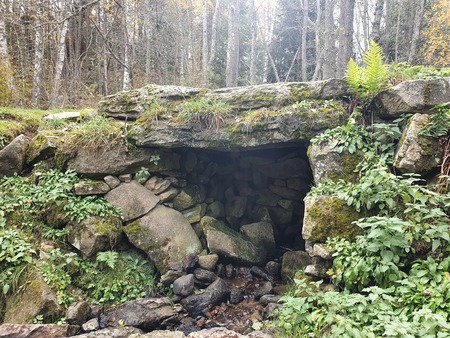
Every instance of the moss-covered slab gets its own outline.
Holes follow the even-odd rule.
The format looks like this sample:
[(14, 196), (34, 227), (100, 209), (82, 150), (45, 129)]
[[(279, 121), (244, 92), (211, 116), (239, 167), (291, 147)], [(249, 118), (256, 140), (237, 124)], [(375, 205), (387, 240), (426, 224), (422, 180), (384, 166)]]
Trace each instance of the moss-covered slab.
[(356, 221), (363, 216), (345, 203), (335, 196), (321, 195), (319, 196), (309, 196), (305, 198), (305, 211), (303, 223), (302, 235), (304, 239), (313, 242), (326, 242), (327, 238), (341, 237), (342, 238), (352, 238), (362, 230), (352, 222)]
[(450, 78), (440, 78), (438, 79), (423, 79), (403, 82), (380, 93), (374, 100), (372, 104), (373, 109), (382, 117), (391, 118), (400, 117), (404, 113), (429, 112), (435, 105), (450, 101)]
[(430, 122), (432, 116), (424, 114), (415, 114), (410, 119), (407, 126), (404, 131), (396, 152), (393, 165), (403, 173), (415, 173), (425, 175), (438, 167), (442, 160), (442, 153), (439, 149), (438, 140), (431, 137), (420, 135), (421, 130)]

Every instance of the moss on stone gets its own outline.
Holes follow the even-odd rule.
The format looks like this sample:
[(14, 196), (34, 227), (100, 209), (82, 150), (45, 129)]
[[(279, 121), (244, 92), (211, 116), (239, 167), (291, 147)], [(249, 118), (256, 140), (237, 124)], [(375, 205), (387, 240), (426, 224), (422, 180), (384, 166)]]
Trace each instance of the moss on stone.
[(363, 216), (347, 205), (345, 202), (334, 196), (319, 196), (317, 197), (310, 197), (315, 199), (313, 204), (309, 206), (305, 212), (305, 223), (307, 222), (312, 225), (309, 234), (304, 238), (314, 242), (325, 242), (329, 238), (340, 237), (350, 239), (363, 231), (356, 225), (352, 223)]

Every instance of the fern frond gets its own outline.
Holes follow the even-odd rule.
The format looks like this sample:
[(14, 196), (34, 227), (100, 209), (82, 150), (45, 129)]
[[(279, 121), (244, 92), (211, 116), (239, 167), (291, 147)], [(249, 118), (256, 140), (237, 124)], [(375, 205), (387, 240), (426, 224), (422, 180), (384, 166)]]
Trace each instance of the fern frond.
[(360, 94), (360, 93), (364, 92), (363, 81), (363, 69), (357, 65), (355, 61), (351, 58), (347, 65), (347, 67), (345, 73), (345, 79), (349, 87), (350, 92), (352, 93), (356, 93)]
[(366, 65), (364, 73), (364, 84), (363, 84), (367, 91), (367, 96), (373, 96), (386, 87), (388, 82), (388, 71), (386, 66), (383, 60), (383, 53), (382, 48), (373, 41), (371, 41), (369, 49), (365, 53), (363, 57), (363, 61)]

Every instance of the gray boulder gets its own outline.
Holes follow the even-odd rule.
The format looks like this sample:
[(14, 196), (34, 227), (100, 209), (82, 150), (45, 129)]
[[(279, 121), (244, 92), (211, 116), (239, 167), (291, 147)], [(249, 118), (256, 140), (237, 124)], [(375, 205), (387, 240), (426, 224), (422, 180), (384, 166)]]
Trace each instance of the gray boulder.
[(252, 243), (252, 242), (241, 234), (228, 227), (222, 222), (208, 216), (202, 218), (201, 223), (206, 239), (208, 247), (211, 253), (215, 253), (222, 257), (224, 257), (240, 263), (258, 265), (264, 263), (266, 256), (266, 251)]
[(36, 271), (29, 279), (31, 282), (25, 286), (24, 292), (16, 293), (7, 299), (4, 315), (4, 323), (27, 324), (31, 324), (34, 318), (38, 315), (42, 315), (48, 318), (53, 317), (58, 318), (63, 314), (63, 310), (59, 304), (55, 293), (44, 281), (42, 275)]
[(122, 183), (116, 188), (107, 193), (105, 197), (108, 202), (122, 211), (122, 215), (125, 221), (129, 221), (137, 218), (147, 213), (155, 207), (159, 203), (160, 199), (154, 194), (136, 181), (132, 181), (128, 183)]
[(176, 279), (173, 283), (173, 293), (182, 297), (185, 297), (191, 295), (194, 291), (194, 285), (195, 279), (193, 274), (189, 274), (180, 277)]
[(120, 327), (121, 328), (109, 327), (104, 329), (75, 336), (74, 338), (128, 338), (135, 334), (141, 334), (144, 332), (137, 328), (132, 327), (128, 326)]
[(439, 149), (438, 140), (427, 136), (420, 135), (421, 130), (431, 121), (431, 116), (423, 114), (416, 114), (411, 117), (400, 141), (394, 159), (394, 166), (403, 173), (409, 173), (426, 174), (438, 167), (442, 160), (441, 152)]
[(126, 226), (124, 230), (128, 237), (131, 243), (148, 254), (160, 273), (164, 274), (168, 271), (173, 263), (180, 263), (184, 261), (191, 255), (198, 255), (203, 249), (199, 239), (189, 222), (180, 212), (163, 206), (157, 206), (146, 215)]
[(67, 308), (66, 313), (66, 317), (67, 321), (71, 324), (77, 325), (81, 325), (85, 323), (88, 318), (91, 314), (91, 310), (90, 305), (89, 303), (85, 301), (80, 301), (82, 302), (77, 302), (72, 304)]
[(289, 251), (284, 254), (282, 258), (281, 275), (283, 281), (288, 281), (294, 277), (296, 272), (304, 269), (312, 263), (312, 258), (306, 252), (302, 251)]
[(26, 159), (26, 153), (27, 147), (29, 143), (29, 139), (24, 135), (19, 135), (9, 144), (0, 151), (0, 178), (22, 172), (24, 168)]
[(189, 185), (184, 188), (173, 200), (173, 208), (179, 211), (185, 210), (192, 207), (197, 204), (204, 202), (206, 195), (205, 189), (200, 186), (196, 185)]
[(56, 152), (55, 136), (50, 136), (44, 135), (40, 133), (34, 137), (29, 144), (27, 149), (26, 156), (26, 162), (28, 165), (36, 163), (45, 159), (52, 155)]
[(129, 338), (186, 338), (186, 337), (183, 332), (178, 331), (160, 330), (154, 330), (154, 331), (144, 334), (134, 334), (128, 337)]
[(264, 248), (266, 256), (272, 256), (275, 254), (276, 248), (275, 238), (273, 228), (271, 224), (267, 222), (259, 222), (255, 223), (247, 224), (241, 226), (240, 231), (254, 244), (259, 248)]
[(119, 218), (112, 216), (106, 218), (94, 216), (81, 221), (80, 223), (76, 222), (69, 223), (66, 227), (68, 231), (68, 242), (74, 247), (80, 251), (83, 257), (93, 257), (97, 252), (109, 249), (113, 247), (121, 240), (122, 234), (122, 222)]
[(74, 190), (75, 194), (79, 196), (96, 195), (103, 195), (109, 192), (111, 189), (108, 184), (103, 181), (83, 181), (74, 184)]
[(164, 297), (162, 298), (143, 298), (126, 302), (114, 308), (109, 309), (100, 315), (100, 327), (116, 327), (125, 325), (134, 327), (148, 331), (160, 325), (162, 321), (171, 317), (175, 316), (177, 312), (170, 300)]
[(344, 149), (340, 152), (336, 146), (336, 141), (330, 140), (332, 141), (325, 141), (319, 144), (318, 143), (310, 145), (307, 152), (313, 174), (315, 184), (329, 179), (335, 181), (341, 179), (351, 182), (357, 180), (357, 175), (354, 171), (359, 162), (363, 159), (363, 155), (360, 151), (352, 154), (348, 152), (348, 150)]
[(226, 301), (230, 294), (230, 289), (222, 278), (217, 278), (211, 285), (206, 288), (204, 293), (189, 296), (181, 301), (181, 304), (189, 313), (194, 318), (200, 315), (204, 315), (210, 305), (217, 305), (221, 303)]
[(77, 327), (69, 325), (43, 324), (27, 324), (23, 325), (17, 324), (8, 324), (10, 323), (0, 325), (0, 338), (55, 338), (72, 337), (77, 331)]
[(450, 78), (441, 78), (437, 79), (424, 79), (409, 81), (405, 81), (380, 93), (374, 100), (372, 104), (381, 117), (396, 118), (406, 113), (417, 113), (430, 112), (431, 108), (440, 103), (450, 102)]

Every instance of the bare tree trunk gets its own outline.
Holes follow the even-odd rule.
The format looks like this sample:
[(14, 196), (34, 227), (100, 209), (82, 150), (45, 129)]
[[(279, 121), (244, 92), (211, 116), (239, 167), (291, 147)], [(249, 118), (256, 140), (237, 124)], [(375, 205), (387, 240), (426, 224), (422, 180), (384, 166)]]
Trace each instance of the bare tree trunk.
[(61, 85), (62, 73), (65, 61), (66, 50), (66, 46), (65, 42), (68, 29), (68, 19), (64, 19), (59, 34), (59, 39), (57, 56), (55, 68), (54, 78), (52, 90), (50, 95), (49, 106), (50, 108), (54, 108), (57, 106), (62, 104), (61, 100), (57, 100), (60, 93)]
[(419, 6), (416, 11), (414, 20), (413, 33), (410, 48), (408, 59), (408, 63), (411, 64), (415, 61), (415, 58), (417, 53), (420, 37), (420, 32), (423, 20), (425, 4), (426, 0), (420, 0), (419, 2)]
[(217, 35), (217, 28), (218, 18), (220, 10), (220, 6), (221, 6), (220, 0), (216, 0), (214, 10), (211, 27), (211, 39), (209, 57), (207, 69), (208, 69), (208, 79), (209, 77), (209, 73), (212, 65), (214, 61), (216, 55)]
[(238, 82), (239, 54), (239, 16), (240, 4), (239, 0), (228, 0), (228, 37), (227, 52), (226, 75), (226, 87), (233, 87), (237, 86)]
[(355, 0), (341, 0), (340, 3), (339, 33), (339, 47), (337, 60), (338, 60), (337, 64), (338, 76), (342, 77), (344, 75), (347, 64), (352, 56), (353, 52), (353, 28), (354, 14)]
[(309, 8), (308, 4), (308, 0), (303, 0), (302, 8), (303, 14), (303, 20), (301, 32), (301, 77), (302, 81), (307, 81), (307, 68), (308, 64), (307, 55), (307, 44), (308, 22), (309, 18), (308, 14)]
[(334, 21), (334, 12), (335, 0), (326, 0), (325, 7), (325, 29), (324, 54), (324, 58), (322, 70), (322, 79), (332, 78), (336, 76), (336, 65), (337, 55), (335, 43), (336, 29)]
[(130, 46), (129, 23), (129, 6), (126, 0), (124, 0), (123, 3), (124, 20), (123, 27), (124, 41), (123, 39), (124, 47), (124, 58), (123, 77), (123, 81), (122, 90), (128, 90), (132, 88), (132, 77), (130, 57)]
[(383, 9), (385, 2), (385, 0), (377, 0), (377, 1), (374, 12), (374, 19), (372, 25), (372, 30), (370, 36), (370, 40), (372, 40), (377, 43), (380, 41), (381, 34), (380, 29), (381, 25), (381, 21), (383, 13)]
[(203, 84), (206, 88), (208, 85), (208, 79), (209, 75), (208, 64), (208, 21), (207, 13), (208, 15), (207, 6), (207, 2), (206, 0), (202, 0), (202, 57), (203, 79)]
[(14, 81), (12, 73), (12, 68), (9, 55), (6, 35), (4, 13), (4, 9), (0, 7), (0, 69), (4, 78), (5, 77), (8, 96), (3, 98), (5, 102), (2, 103), (8, 103), (10, 94), (13, 89), (13, 85)]
[(257, 28), (258, 30), (257, 23), (257, 12), (255, 6), (255, 0), (251, 0), (250, 2), (251, 34), (251, 41), (250, 62), (249, 81), (250, 85), (252, 85), (256, 84), (256, 53), (257, 33)]
[[(33, 90), (32, 97), (33, 105), (37, 108), (41, 106), (42, 96), (42, 77), (43, 69), (44, 53), (43, 36), (42, 27), (37, 27), (35, 31), (35, 44), (34, 42), (35, 50), (34, 61), (33, 84)], [(41, 14), (39, 8), (38, 10), (37, 17), (39, 18)]]

